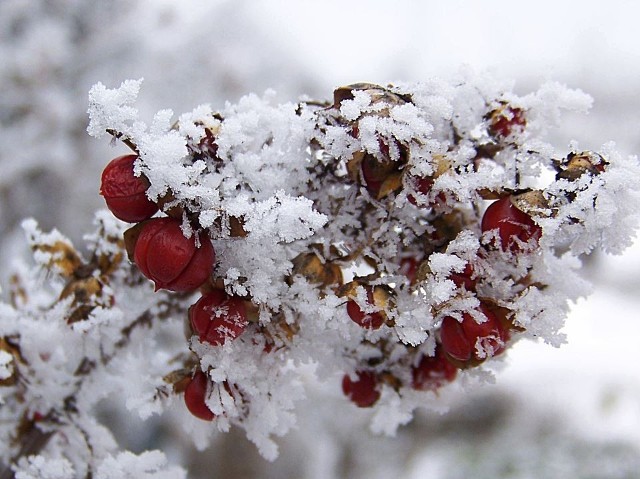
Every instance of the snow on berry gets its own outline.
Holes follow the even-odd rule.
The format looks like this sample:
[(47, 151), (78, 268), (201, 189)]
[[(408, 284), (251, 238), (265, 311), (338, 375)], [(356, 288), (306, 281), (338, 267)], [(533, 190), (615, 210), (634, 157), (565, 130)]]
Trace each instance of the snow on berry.
[(243, 333), (248, 324), (247, 315), (242, 298), (227, 295), (222, 289), (215, 289), (201, 297), (196, 303), (189, 308), (189, 318), (191, 326), (201, 340), (213, 345), (220, 345), (229, 340), (233, 340)]

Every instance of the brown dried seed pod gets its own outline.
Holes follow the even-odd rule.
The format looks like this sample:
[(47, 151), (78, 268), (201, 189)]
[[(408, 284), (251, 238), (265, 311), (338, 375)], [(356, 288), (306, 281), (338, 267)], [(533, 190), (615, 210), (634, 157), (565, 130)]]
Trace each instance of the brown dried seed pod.
[(140, 234), (146, 222), (145, 221), (135, 224), (135, 225), (123, 232), (124, 245), (129, 261), (134, 262), (134, 255), (135, 245)]
[(333, 107), (339, 109), (343, 101), (347, 100), (351, 100), (355, 98), (354, 91), (362, 91), (367, 93), (371, 99), (371, 104), (377, 104), (381, 103), (387, 106), (387, 108), (382, 108), (372, 114), (380, 116), (388, 116), (389, 112), (388, 107), (404, 104), (411, 100), (408, 96), (399, 94), (379, 85), (368, 83), (358, 83), (339, 87), (334, 90), (334, 100)]
[(346, 297), (350, 299), (355, 299), (358, 293), (357, 288), (361, 285), (368, 293), (370, 290), (370, 299), (373, 305), (380, 309), (380, 311), (385, 317), (387, 320), (386, 310), (393, 307), (395, 304), (394, 292), (391, 288), (385, 285), (371, 285), (357, 280), (353, 280), (339, 289), (338, 296)]
[[(8, 342), (6, 338), (0, 336), (0, 351), (3, 351), (11, 355), (13, 359), (13, 363), (19, 362), (23, 362), (19, 349)], [(17, 379), (17, 369), (14, 365), (10, 376), (4, 379), (0, 380), (0, 386), (11, 386), (15, 384)]]
[(157, 202), (158, 208), (170, 217), (177, 219), (182, 219), (184, 212), (184, 207), (180, 205), (176, 197), (172, 192), (169, 192), (158, 198)]
[(568, 155), (566, 159), (556, 163), (556, 167), (560, 170), (556, 175), (556, 179), (565, 179), (569, 181), (574, 181), (581, 177), (583, 174), (588, 173), (592, 175), (596, 175), (604, 171), (608, 163), (600, 154), (590, 151), (583, 151), (578, 153), (573, 152)]
[(297, 275), (303, 276), (307, 281), (325, 286), (338, 284), (342, 284), (342, 272), (338, 265), (332, 263), (324, 262), (315, 252), (309, 253), (302, 253), (292, 260), (293, 266), (291, 274), (291, 279)]
[(531, 190), (515, 195), (510, 196), (512, 204), (518, 209), (531, 217), (548, 217), (551, 212), (549, 203), (541, 190)]
[(111, 304), (111, 299), (104, 300), (102, 297), (104, 283), (99, 279), (94, 277), (71, 280), (63, 289), (60, 295), (60, 299), (64, 299), (72, 296), (71, 312), (67, 319), (69, 324), (86, 319), (95, 307), (101, 304)]
[(39, 244), (34, 246), (34, 250), (46, 253), (50, 255), (50, 259), (46, 266), (51, 269), (55, 269), (62, 276), (66, 278), (72, 277), (75, 273), (77, 269), (81, 267), (83, 263), (80, 257), (71, 244), (63, 241), (56, 241), (53, 245), (45, 244)]

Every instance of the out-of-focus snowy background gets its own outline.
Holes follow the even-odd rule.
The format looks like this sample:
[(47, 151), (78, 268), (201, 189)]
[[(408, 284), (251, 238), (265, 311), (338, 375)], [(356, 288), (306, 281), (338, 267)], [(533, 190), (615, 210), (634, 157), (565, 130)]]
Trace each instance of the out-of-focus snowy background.
[[(93, 211), (103, 206), (97, 191), (103, 165), (121, 151), (86, 136), (87, 91), (98, 80), (113, 88), (127, 78), (145, 78), (139, 107), (147, 119), (164, 107), (180, 113), (206, 102), (218, 107), (247, 93), (273, 88), (282, 101), (294, 100), (304, 94), (320, 99), (329, 98), (335, 86), (362, 81), (382, 83), (451, 76), (464, 66), (514, 79), (517, 93), (526, 93), (550, 78), (590, 93), (596, 102), (589, 116), (568, 115), (550, 140), (561, 149), (574, 138), (582, 149), (595, 149), (613, 139), (624, 154), (640, 153), (640, 4), (630, 0), (559, 2), (460, 1), (364, 0), (355, 1), (199, 0), (1, 0), (0, 11), (0, 277), (5, 284), (12, 258), (25, 252), (19, 220), (32, 215), (47, 229), (55, 226), (76, 240), (89, 229)], [(513, 348), (495, 383), (453, 398), (450, 414), (421, 416), (392, 439), (372, 436), (367, 429), (367, 411), (356, 411), (340, 394), (322, 387), (299, 410), (299, 428), (281, 441), (281, 457), (273, 464), (264, 462), (239, 432), (221, 436), (213, 447), (202, 454), (175, 444), (166, 454), (191, 466), (192, 477), (253, 477), (558, 478), (640, 478), (640, 241), (618, 258), (596, 253), (585, 260), (595, 293), (575, 306), (566, 326), (567, 344), (557, 350), (544, 344), (520, 343)], [(155, 447), (140, 430), (160, 427), (119, 416), (111, 419), (121, 440), (133, 448)]]

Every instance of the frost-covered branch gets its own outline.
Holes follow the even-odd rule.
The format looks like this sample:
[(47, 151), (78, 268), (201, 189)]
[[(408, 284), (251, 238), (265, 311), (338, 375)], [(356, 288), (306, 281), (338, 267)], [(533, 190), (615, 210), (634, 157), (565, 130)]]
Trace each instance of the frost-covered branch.
[[(637, 223), (639, 165), (636, 158), (623, 158), (610, 143), (597, 153), (572, 146), (569, 152), (558, 152), (543, 139), (563, 109), (587, 110), (590, 97), (550, 82), (526, 97), (513, 94), (508, 86), (486, 77), (465, 77), (457, 80), (388, 86), (357, 84), (335, 89), (333, 100), (274, 104), (271, 94), (248, 96), (217, 111), (205, 105), (174, 119), (171, 111), (160, 111), (149, 126), (140, 119), (135, 104), (141, 81), (127, 81), (115, 90), (98, 83), (90, 91), (89, 134), (122, 140), (133, 152), (110, 161), (101, 177), (101, 193), (114, 216), (132, 225), (127, 229), (105, 212), (99, 214), (97, 232), (87, 238), (91, 255), (87, 261), (58, 233), (43, 234), (30, 221), (25, 224), (42, 275), (26, 268), (16, 276), (9, 303), (0, 310), (3, 343), (0, 370), (5, 377), (3, 415), (26, 418), (42, 431), (54, 431), (38, 459), (19, 459), (19, 446), (5, 444), (2, 457), (26, 470), (39, 460), (64, 461), (75, 471), (99, 476), (109, 461), (126, 461), (105, 428), (91, 416), (101, 397), (117, 392), (143, 417), (173, 410), (174, 398), (185, 402), (183, 425), (201, 447), (214, 431), (240, 427), (268, 460), (277, 457), (276, 438), (294, 427), (296, 402), (303, 398), (307, 379), (341, 381), (342, 391), (357, 406), (371, 409), (372, 430), (390, 434), (409, 421), (417, 407), (443, 408), (452, 390), (489, 379), (511, 345), (524, 338), (539, 338), (558, 346), (569, 302), (587, 293), (590, 287), (579, 277), (580, 255), (597, 247), (617, 252), (629, 244)], [(16, 423), (9, 421), (5, 433), (16, 436)], [(64, 444), (81, 444), (69, 453)]]

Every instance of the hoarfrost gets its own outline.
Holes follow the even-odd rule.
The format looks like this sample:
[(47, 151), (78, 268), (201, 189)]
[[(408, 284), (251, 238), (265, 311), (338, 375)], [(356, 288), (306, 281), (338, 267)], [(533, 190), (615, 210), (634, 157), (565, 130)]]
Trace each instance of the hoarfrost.
[(98, 465), (95, 475), (96, 479), (178, 479), (187, 477), (185, 470), (179, 467), (171, 466), (167, 466), (167, 459), (163, 453), (159, 451), (147, 451), (138, 455), (128, 452), (123, 452), (116, 455), (107, 457)]
[(14, 469), (16, 479), (72, 479), (76, 477), (75, 471), (71, 463), (66, 458), (47, 458), (41, 455), (37, 455), (22, 458)]

